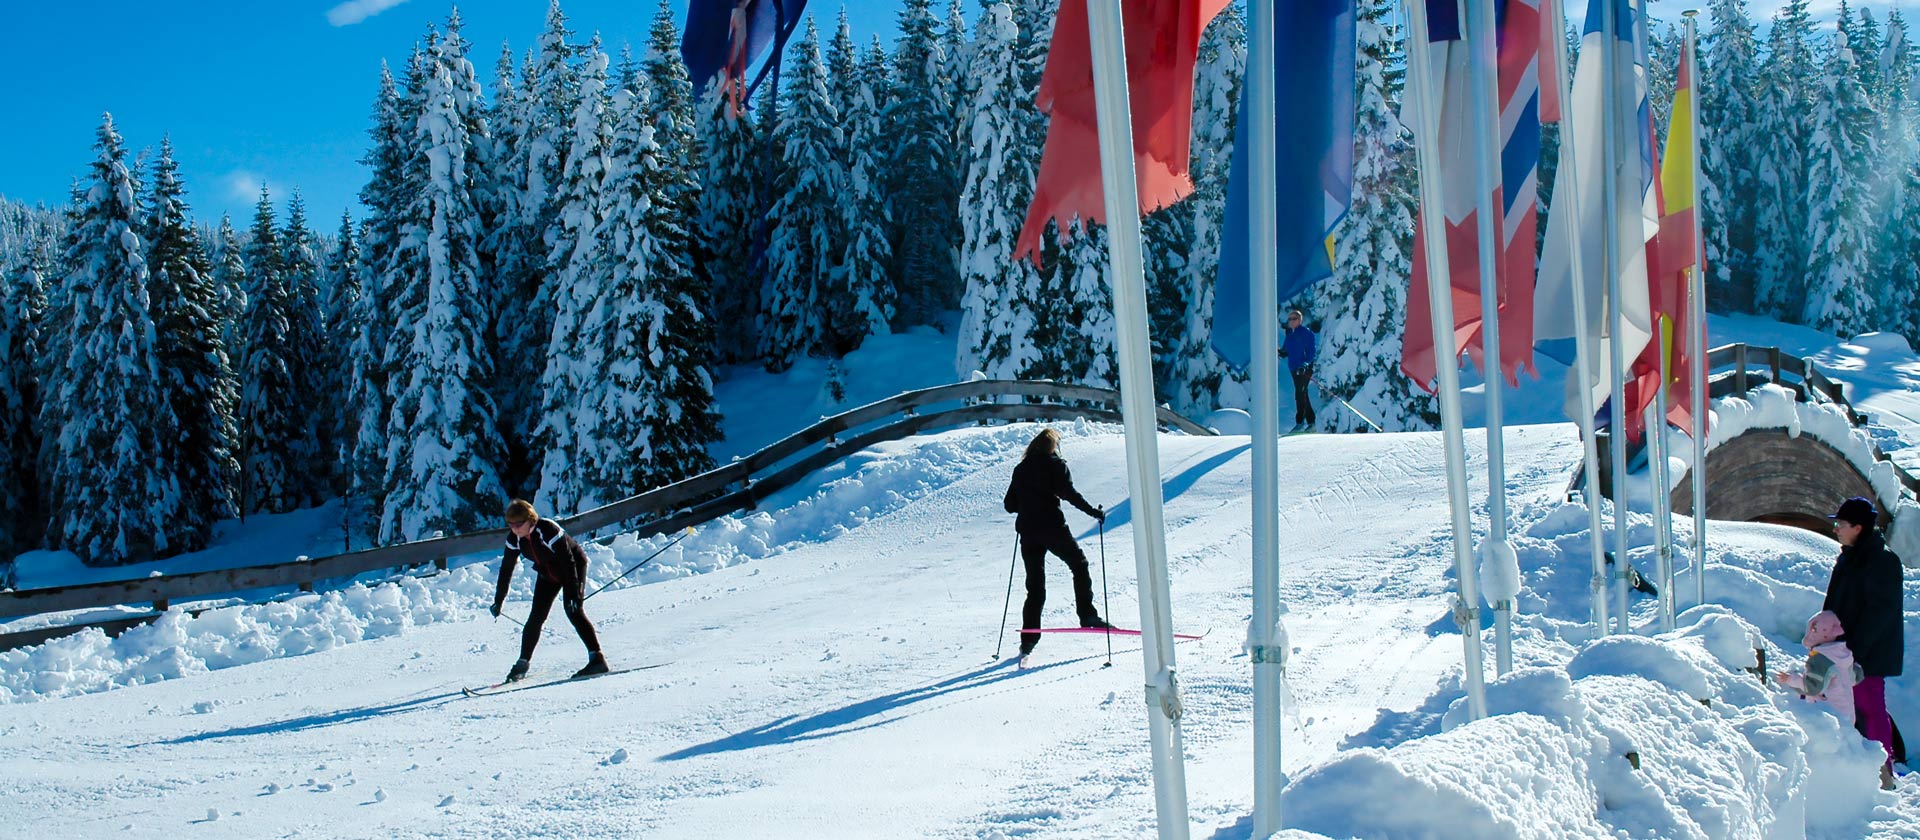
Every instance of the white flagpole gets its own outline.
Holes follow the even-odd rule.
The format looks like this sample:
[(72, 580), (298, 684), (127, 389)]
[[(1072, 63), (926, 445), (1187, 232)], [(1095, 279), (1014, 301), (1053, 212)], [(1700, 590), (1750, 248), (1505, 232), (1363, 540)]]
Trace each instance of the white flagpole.
[(1469, 718), (1476, 720), (1487, 716), (1483, 659), (1479, 627), (1476, 565), (1471, 550), (1470, 516), (1458, 365), (1458, 349), (1455, 341), (1449, 266), (1445, 238), (1445, 215), (1439, 167), (1437, 96), (1428, 59), (1429, 37), (1424, 0), (1404, 0), (1410, 23), (1408, 73), (1417, 115), (1415, 126), (1421, 213), (1434, 229), (1423, 237), (1448, 484), (1458, 591), (1454, 609), (1463, 639), (1464, 669)]
[(1706, 437), (1708, 429), (1707, 393), (1705, 371), (1707, 352), (1703, 230), (1704, 208), (1700, 199), (1700, 130), (1698, 117), (1701, 99), (1702, 77), (1698, 63), (1697, 46), (1696, 9), (1683, 12), (1685, 20), (1685, 57), (1691, 72), (1692, 96), (1689, 112), (1694, 172), (1692, 181), (1695, 218), (1695, 263), (1691, 273), (1690, 326), (1691, 368), (1688, 373), (1691, 390), (1693, 463), (1692, 478), (1694, 532), (1692, 546), (1697, 605), (1706, 603), (1705, 585), (1706, 487)]
[[(1485, 382), (1485, 407), (1489, 534), (1480, 554), (1482, 562), (1505, 566), (1516, 563), (1508, 538), (1504, 461), (1503, 394), (1499, 314), (1500, 288), (1498, 270), (1500, 232), (1496, 225), (1496, 198), (1493, 193), (1499, 171), (1499, 152), (1496, 144), (1501, 122), (1498, 104), (1497, 49), (1497, 21), (1491, 0), (1467, 0), (1470, 22), (1467, 29), (1472, 71), (1471, 105), (1476, 118), (1472, 120), (1476, 154), (1476, 204), (1482, 320), (1483, 374)], [(1512, 599), (1504, 593), (1492, 593), (1496, 599), (1491, 604), (1495, 616), (1496, 672), (1503, 676), (1512, 667), (1511, 634)]]
[(1618, 9), (1613, 0), (1597, 0), (1603, 3), (1603, 35), (1601, 42), (1604, 153), (1603, 182), (1606, 252), (1603, 264), (1608, 285), (1611, 419), (1609, 448), (1614, 506), (1615, 556), (1614, 586), (1616, 632), (1630, 632), (1626, 585), (1631, 573), (1628, 555), (1628, 536), (1630, 503), (1626, 483), (1626, 451), (1624, 382), (1626, 362), (1621, 336), (1625, 320), (1620, 306), (1623, 289), (1619, 258), (1621, 235), (1617, 216), (1619, 193), (1621, 148), (1617, 56)]
[(1157, 423), (1152, 380), (1139, 207), (1127, 85), (1120, 0), (1091, 0), (1087, 3), (1105, 208), (1109, 235), (1109, 279), (1113, 293), (1131, 502), (1134, 507), (1134, 544), (1139, 585), (1143, 662), (1159, 835), (1162, 840), (1185, 840), (1189, 834), (1183, 744), (1179, 721), (1183, 713), (1176, 677), (1157, 441)]
[(1564, 31), (1565, 21), (1561, 0), (1548, 0), (1553, 3), (1552, 18), (1555, 24), (1556, 75), (1560, 106), (1560, 163), (1557, 177), (1566, 181), (1568, 199), (1549, 209), (1551, 213), (1570, 213), (1575, 221), (1562, 227), (1568, 234), (1573, 301), (1580, 418), (1578, 423), (1583, 441), (1583, 470), (1582, 495), (1588, 511), (1592, 601), (1591, 618), (1596, 635), (1606, 634), (1608, 627), (1604, 535), (1599, 488), (1599, 469), (1591, 363), (1594, 352), (1588, 331), (1588, 295), (1579, 240), (1584, 227), (1578, 220), (1581, 204), (1570, 76), (1572, 72)]
[(1674, 577), (1673, 566), (1669, 445), (1667, 425), (1671, 371), (1670, 338), (1670, 322), (1657, 318), (1655, 340), (1661, 342), (1660, 374), (1661, 380), (1647, 425), (1650, 450), (1650, 476), (1653, 494), (1652, 500), (1656, 521), (1659, 591), (1657, 598), (1662, 632), (1671, 632), (1675, 625), (1675, 601), (1672, 590)]
[(1277, 302), (1277, 255), (1272, 237), (1277, 225), (1277, 149), (1275, 43), (1277, 20), (1272, 0), (1249, 0), (1250, 31), (1247, 57), (1248, 125), (1250, 175), (1249, 240), (1251, 357), (1249, 371), (1253, 395), (1252, 478), (1252, 581), (1253, 615), (1248, 638), (1253, 670), (1254, 709), (1254, 837), (1266, 837), (1280, 830), (1279, 798), (1285, 782), (1282, 766), (1284, 726), (1282, 699), (1287, 652), (1279, 623), (1278, 489), (1279, 385)]

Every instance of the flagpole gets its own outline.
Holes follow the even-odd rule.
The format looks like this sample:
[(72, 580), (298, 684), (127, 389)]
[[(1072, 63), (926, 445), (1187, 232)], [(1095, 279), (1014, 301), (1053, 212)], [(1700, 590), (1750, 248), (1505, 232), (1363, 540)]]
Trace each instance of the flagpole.
[(1249, 0), (1250, 29), (1246, 68), (1248, 133), (1250, 174), (1249, 199), (1249, 239), (1251, 355), (1249, 369), (1252, 391), (1252, 582), (1253, 616), (1248, 638), (1253, 670), (1254, 707), (1254, 837), (1266, 837), (1280, 830), (1279, 798), (1286, 781), (1282, 769), (1284, 676), (1287, 651), (1279, 623), (1278, 489), (1279, 383), (1277, 300), (1278, 266), (1273, 233), (1277, 226), (1276, 13), (1272, 0)]
[(1438, 224), (1439, 230), (1422, 236), (1427, 271), (1431, 321), (1448, 481), (1458, 593), (1453, 608), (1464, 646), (1464, 676), (1470, 721), (1484, 718), (1487, 713), (1483, 659), (1479, 627), (1476, 565), (1471, 550), (1471, 530), (1458, 361), (1445, 230), (1445, 214), (1439, 169), (1438, 116), (1428, 54), (1430, 33), (1423, 0), (1404, 0), (1410, 24), (1408, 73), (1418, 111), (1415, 128), (1421, 216)]
[(1608, 627), (1604, 535), (1599, 488), (1599, 463), (1595, 424), (1596, 407), (1594, 403), (1591, 337), (1587, 329), (1589, 301), (1580, 242), (1583, 227), (1580, 222), (1579, 160), (1575, 149), (1572, 98), (1570, 87), (1571, 66), (1564, 32), (1566, 19), (1560, 0), (1550, 0), (1554, 5), (1556, 70), (1560, 107), (1560, 159), (1557, 178), (1566, 180), (1568, 200), (1550, 208), (1551, 214), (1570, 213), (1572, 221), (1562, 226), (1568, 235), (1569, 267), (1573, 289), (1574, 329), (1579, 396), (1580, 417), (1578, 423), (1583, 441), (1583, 470), (1582, 495), (1587, 508), (1590, 536), (1589, 543), (1592, 578), (1590, 585), (1592, 600), (1591, 618), (1596, 636), (1606, 634)]
[[(1499, 310), (1501, 291), (1498, 270), (1500, 231), (1496, 228), (1499, 155), (1494, 143), (1499, 131), (1497, 60), (1497, 21), (1491, 0), (1467, 0), (1470, 20), (1469, 36), (1476, 159), (1476, 205), (1481, 301), (1482, 373), (1485, 384), (1485, 410), (1489, 529), (1486, 543), (1480, 549), (1481, 562), (1503, 568), (1518, 565), (1508, 539), (1504, 460), (1503, 395), (1503, 366), (1501, 356)], [(1511, 617), (1514, 592), (1488, 592), (1495, 619), (1496, 673), (1503, 676), (1511, 670)], [(1504, 576), (1494, 578), (1505, 583)]]
[(1651, 460), (1652, 503), (1656, 519), (1656, 529), (1659, 585), (1658, 602), (1661, 632), (1671, 632), (1675, 625), (1675, 601), (1672, 590), (1674, 577), (1673, 567), (1669, 443), (1667, 432), (1667, 417), (1671, 376), (1671, 351), (1674, 345), (1670, 320), (1658, 318), (1657, 340), (1660, 348), (1659, 373), (1661, 380), (1657, 390), (1653, 416), (1649, 418), (1647, 425), (1650, 445), (1658, 445), (1651, 453), (1658, 460)]
[(1603, 3), (1603, 34), (1601, 46), (1604, 151), (1602, 177), (1605, 243), (1606, 252), (1603, 264), (1608, 290), (1611, 415), (1609, 449), (1614, 507), (1615, 564), (1613, 581), (1616, 632), (1626, 633), (1631, 629), (1627, 606), (1627, 585), (1631, 572), (1628, 555), (1629, 501), (1626, 484), (1626, 446), (1624, 381), (1626, 362), (1621, 336), (1625, 320), (1620, 306), (1623, 288), (1618, 250), (1621, 236), (1617, 215), (1619, 196), (1620, 125), (1617, 57), (1618, 7), (1615, 0), (1594, 0)]
[(1690, 341), (1693, 361), (1689, 371), (1691, 397), (1693, 462), (1692, 481), (1694, 530), (1692, 543), (1697, 605), (1706, 603), (1705, 576), (1706, 438), (1708, 427), (1706, 362), (1707, 352), (1703, 230), (1704, 208), (1700, 199), (1700, 130), (1698, 120), (1701, 79), (1697, 58), (1696, 9), (1683, 12), (1685, 31), (1685, 58), (1691, 74), (1690, 81), (1694, 88), (1692, 105), (1689, 109), (1692, 147), (1693, 189), (1695, 260), (1690, 276)]
[(1183, 712), (1176, 676), (1154, 402), (1138, 196), (1126, 73), (1120, 0), (1089, 0), (1087, 6), (1104, 198), (1109, 237), (1109, 279), (1113, 291), (1123, 422), (1127, 450), (1130, 498), (1134, 508), (1134, 544), (1139, 585), (1143, 664), (1158, 828), (1161, 840), (1185, 840), (1189, 835), (1183, 742), (1179, 721)]

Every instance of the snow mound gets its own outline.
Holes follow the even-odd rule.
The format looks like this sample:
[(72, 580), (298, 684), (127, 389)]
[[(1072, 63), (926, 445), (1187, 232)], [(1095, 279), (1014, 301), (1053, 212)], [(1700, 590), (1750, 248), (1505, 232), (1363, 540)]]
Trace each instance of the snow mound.
[(1228, 408), (1214, 411), (1205, 418), (1201, 425), (1211, 428), (1221, 435), (1234, 436), (1251, 436), (1253, 429), (1252, 421), (1248, 412), (1242, 409)]

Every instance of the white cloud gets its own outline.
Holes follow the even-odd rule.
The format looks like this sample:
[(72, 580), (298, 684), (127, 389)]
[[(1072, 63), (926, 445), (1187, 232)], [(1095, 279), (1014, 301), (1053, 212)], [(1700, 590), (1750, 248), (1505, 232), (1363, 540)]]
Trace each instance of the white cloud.
[(349, 0), (333, 7), (327, 11), (326, 16), (331, 26), (340, 27), (356, 24), (407, 1), (405, 0)]
[(244, 170), (236, 170), (225, 175), (224, 184), (228, 198), (234, 201), (252, 201), (257, 199), (265, 183), (263, 179), (256, 173)]

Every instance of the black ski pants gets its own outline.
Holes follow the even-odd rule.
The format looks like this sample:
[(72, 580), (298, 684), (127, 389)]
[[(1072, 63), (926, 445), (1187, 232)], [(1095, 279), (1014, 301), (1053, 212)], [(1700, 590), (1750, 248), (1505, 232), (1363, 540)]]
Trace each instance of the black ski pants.
[(1310, 401), (1309, 386), (1312, 374), (1312, 364), (1307, 364), (1291, 372), (1294, 390), (1294, 398), (1296, 405), (1296, 425), (1312, 425), (1315, 421), (1315, 413)]
[[(1078, 616), (1083, 620), (1099, 615), (1094, 601), (1088, 562), (1068, 528), (1063, 524), (1020, 534), (1020, 549), (1026, 572), (1026, 597), (1023, 607), (1022, 628), (1039, 628), (1046, 596), (1046, 555), (1050, 552), (1064, 560), (1071, 572)], [(1039, 641), (1039, 633), (1022, 633), (1021, 638), (1021, 652), (1031, 651)]]
[[(520, 659), (529, 661), (540, 638), (542, 627), (549, 614), (554, 601), (562, 592), (562, 586), (542, 575), (537, 577), (530, 612), (523, 631)], [(585, 615), (583, 605), (578, 602), (567, 601), (563, 609), (590, 654), (600, 650), (595, 630)]]

